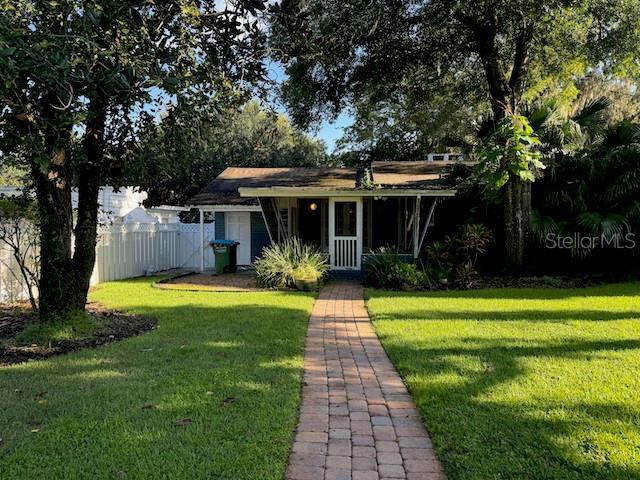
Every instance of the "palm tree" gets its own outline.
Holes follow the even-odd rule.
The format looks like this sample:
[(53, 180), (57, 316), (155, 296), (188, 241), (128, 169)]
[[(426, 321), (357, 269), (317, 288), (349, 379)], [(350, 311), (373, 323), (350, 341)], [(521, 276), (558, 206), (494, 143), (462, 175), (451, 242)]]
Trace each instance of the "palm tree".
[[(640, 125), (627, 121), (611, 124), (607, 116), (611, 103), (607, 98), (601, 97), (576, 104), (563, 109), (557, 107), (553, 101), (539, 101), (529, 106), (526, 113), (543, 144), (542, 150), (547, 168), (543, 178), (535, 184), (534, 199), (536, 209), (533, 218), (534, 233), (543, 241), (549, 233), (558, 234), (575, 232), (597, 237), (623, 236), (640, 223)], [(586, 255), (589, 250), (575, 248), (573, 254)]]

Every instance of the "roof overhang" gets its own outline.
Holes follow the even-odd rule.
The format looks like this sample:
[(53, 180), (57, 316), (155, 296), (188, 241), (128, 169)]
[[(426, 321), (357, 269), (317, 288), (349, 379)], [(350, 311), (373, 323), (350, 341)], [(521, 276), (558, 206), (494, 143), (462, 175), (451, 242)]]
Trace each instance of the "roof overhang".
[(148, 207), (147, 210), (150, 211), (162, 213), (177, 213), (187, 211), (189, 210), (189, 207), (176, 206), (168, 205), (159, 205), (161, 206)]
[(240, 197), (294, 197), (299, 198), (346, 197), (450, 197), (455, 196), (457, 190), (449, 189), (444, 189), (440, 190), (432, 189), (388, 189), (382, 188), (369, 190), (367, 189), (334, 189), (307, 187), (260, 187), (256, 188), (246, 187), (240, 187), (238, 190)]
[(233, 205), (215, 204), (209, 205), (204, 204), (200, 205), (191, 205), (189, 208), (210, 212), (212, 211), (223, 212), (260, 212), (262, 208), (258, 205)]

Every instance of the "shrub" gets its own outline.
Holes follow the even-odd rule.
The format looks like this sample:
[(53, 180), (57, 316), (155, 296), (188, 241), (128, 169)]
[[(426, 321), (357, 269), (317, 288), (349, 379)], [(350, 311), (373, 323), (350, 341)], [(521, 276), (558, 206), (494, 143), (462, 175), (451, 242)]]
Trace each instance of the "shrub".
[(492, 239), (491, 232), (482, 224), (467, 224), (460, 227), (455, 235), (447, 237), (442, 242), (435, 242), (425, 248), (421, 263), (414, 264), (403, 262), (397, 249), (393, 247), (383, 247), (374, 251), (374, 255), (369, 259), (365, 266), (364, 284), (371, 287), (395, 290), (406, 289), (430, 289), (444, 287), (451, 285), (461, 288), (471, 288), (477, 279), (476, 264), (479, 256), (485, 253)]
[(365, 267), (364, 285), (380, 288), (396, 290), (403, 289), (418, 289), (431, 286), (427, 274), (419, 269), (417, 265), (405, 262), (401, 259), (397, 249), (393, 247), (381, 247), (373, 252), (374, 254), (368, 261)]
[(471, 288), (477, 279), (476, 264), (479, 256), (485, 253), (492, 239), (492, 233), (482, 224), (467, 224), (462, 226), (454, 236), (448, 237), (442, 242), (434, 242), (425, 249), (426, 263), (426, 271), (430, 277), (442, 285), (447, 285), (452, 282), (456, 286), (463, 288)]
[(393, 269), (400, 261), (398, 251), (395, 247), (381, 247), (373, 251), (373, 255), (368, 259), (364, 269), (364, 281), (365, 285), (378, 288), (391, 288), (388, 284), (393, 275)]
[(430, 283), (428, 275), (425, 271), (420, 270), (417, 265), (404, 262), (400, 262), (393, 267), (392, 272), (392, 280), (398, 289), (412, 289), (430, 288)]
[(261, 257), (255, 262), (256, 278), (258, 285), (268, 288), (294, 288), (296, 278), (300, 279), (320, 281), (324, 278), (329, 269), (328, 256), (315, 246), (302, 243), (300, 239), (294, 237), (282, 242), (265, 248)]

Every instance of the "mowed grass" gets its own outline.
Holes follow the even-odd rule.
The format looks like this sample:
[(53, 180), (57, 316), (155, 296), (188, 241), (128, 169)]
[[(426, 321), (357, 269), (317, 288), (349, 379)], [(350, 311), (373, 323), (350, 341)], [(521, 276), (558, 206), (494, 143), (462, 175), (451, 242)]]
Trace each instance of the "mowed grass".
[(109, 307), (154, 317), (158, 320), (157, 330), (107, 346), (0, 369), (0, 479), (148, 478), (202, 479), (282, 479), (297, 418), (305, 331), (314, 299), (311, 295), (284, 292), (216, 293), (170, 291), (151, 288), (151, 279), (138, 279), (102, 285), (91, 297)]
[(502, 289), (461, 292), (407, 293), (368, 291), (368, 306), (375, 319), (374, 324), (385, 349), (405, 380), (418, 406), (448, 475), (453, 479), (571, 479), (600, 478), (613, 479), (640, 478), (640, 283), (627, 283), (584, 289)]

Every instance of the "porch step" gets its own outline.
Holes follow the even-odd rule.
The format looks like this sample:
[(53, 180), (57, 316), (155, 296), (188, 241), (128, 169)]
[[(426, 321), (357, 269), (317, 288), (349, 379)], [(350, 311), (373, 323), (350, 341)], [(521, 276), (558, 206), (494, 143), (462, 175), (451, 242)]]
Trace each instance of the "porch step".
[(362, 270), (331, 270), (329, 273), (329, 278), (333, 280), (362, 280)]

